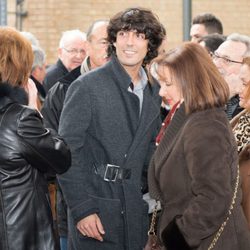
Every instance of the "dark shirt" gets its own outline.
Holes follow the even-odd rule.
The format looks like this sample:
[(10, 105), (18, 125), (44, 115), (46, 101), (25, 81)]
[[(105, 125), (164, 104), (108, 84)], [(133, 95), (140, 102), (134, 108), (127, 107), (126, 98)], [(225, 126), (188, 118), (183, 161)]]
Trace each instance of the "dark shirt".
[(231, 98), (230, 99), (227, 104), (226, 107), (226, 113), (229, 120), (230, 120), (244, 109), (239, 106), (239, 95), (236, 95)]

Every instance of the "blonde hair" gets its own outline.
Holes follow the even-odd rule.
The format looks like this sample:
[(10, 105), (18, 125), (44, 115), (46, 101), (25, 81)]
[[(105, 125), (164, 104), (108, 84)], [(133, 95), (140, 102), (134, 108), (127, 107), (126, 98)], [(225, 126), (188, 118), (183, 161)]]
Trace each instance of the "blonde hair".
[(31, 45), (29, 41), (21, 35), (18, 31), (13, 28), (9, 27), (0, 27), (0, 83), (4, 82), (8, 82), (10, 84), (14, 86), (21, 86), (27, 83), (29, 75), (30, 75), (33, 61), (33, 54)]

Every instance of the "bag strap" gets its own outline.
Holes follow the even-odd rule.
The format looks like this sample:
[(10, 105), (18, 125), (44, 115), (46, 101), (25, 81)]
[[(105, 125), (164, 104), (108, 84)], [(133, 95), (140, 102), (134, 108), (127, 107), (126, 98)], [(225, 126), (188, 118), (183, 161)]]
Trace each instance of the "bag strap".
[(208, 250), (210, 250), (214, 248), (219, 238), (224, 230), (225, 227), (228, 221), (234, 207), (237, 196), (237, 194), (239, 186), (240, 179), (239, 168), (239, 164), (237, 167), (237, 175), (236, 180), (235, 187), (232, 199), (231, 204), (228, 211), (228, 215), (224, 222), (221, 225), (219, 229), (213, 239), (209, 247), (208, 246)]
[(150, 224), (150, 228), (148, 232), (148, 235), (156, 235), (155, 229), (156, 229), (155, 227), (156, 223), (157, 213), (158, 209), (159, 201), (156, 201), (156, 204), (153, 211), (152, 216), (151, 222)]

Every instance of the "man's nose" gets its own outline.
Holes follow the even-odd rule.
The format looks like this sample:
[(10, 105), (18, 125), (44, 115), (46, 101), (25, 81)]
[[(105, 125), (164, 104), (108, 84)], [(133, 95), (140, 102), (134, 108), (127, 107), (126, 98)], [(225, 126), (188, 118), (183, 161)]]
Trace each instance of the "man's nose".
[(135, 33), (130, 31), (131, 32), (128, 32), (127, 40), (127, 44), (132, 45), (134, 41), (134, 39)]

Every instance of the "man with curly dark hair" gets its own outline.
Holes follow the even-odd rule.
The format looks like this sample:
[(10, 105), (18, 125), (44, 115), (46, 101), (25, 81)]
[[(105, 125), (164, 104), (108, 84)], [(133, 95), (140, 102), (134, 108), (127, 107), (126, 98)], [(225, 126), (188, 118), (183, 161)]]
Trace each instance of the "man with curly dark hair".
[(142, 250), (147, 239), (148, 221), (148, 205), (142, 200), (141, 185), (142, 172), (146, 170), (154, 148), (154, 141), (160, 125), (160, 98), (158, 94), (158, 85), (149, 83), (146, 71), (142, 66), (147, 64), (158, 54), (157, 50), (164, 37), (162, 26), (156, 16), (149, 10), (141, 8), (130, 8), (115, 15), (110, 21), (108, 28), (109, 53), (111, 60), (107, 64), (80, 77), (72, 83), (67, 93), (59, 125), (59, 131), (71, 147), (72, 155), (72, 165), (69, 171), (58, 178), (69, 208), (69, 241), (70, 249), (131, 250)]

